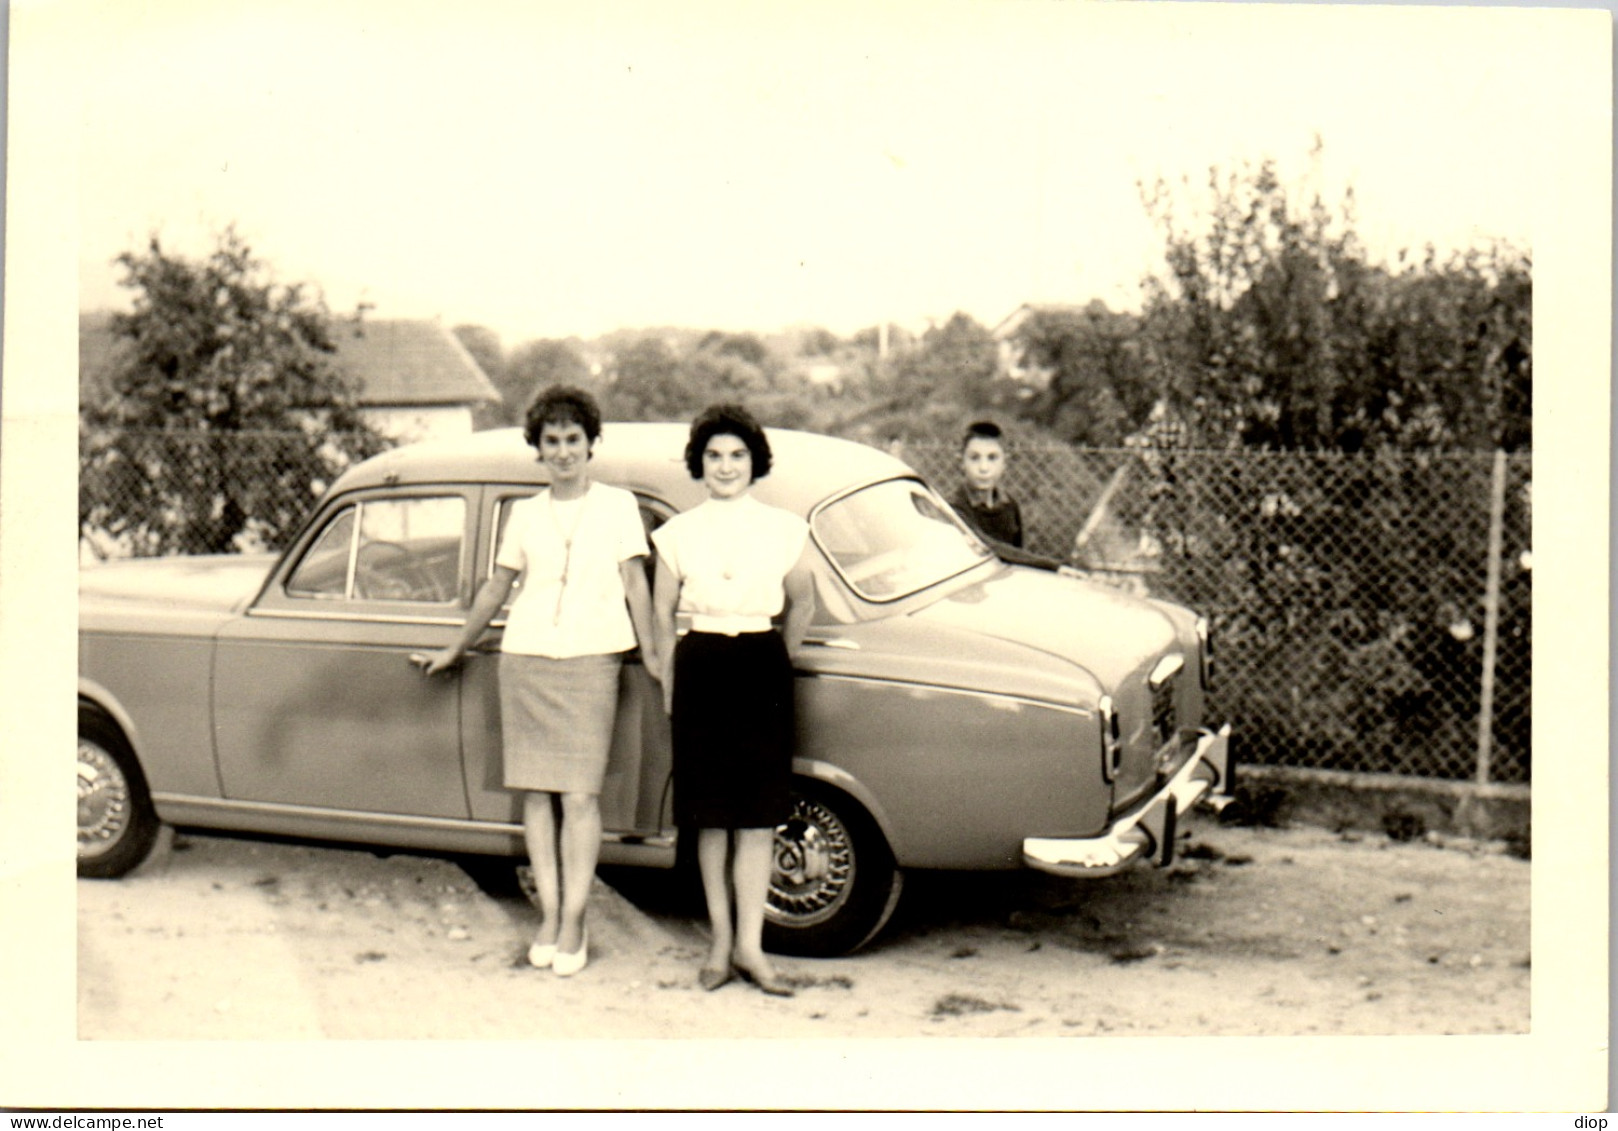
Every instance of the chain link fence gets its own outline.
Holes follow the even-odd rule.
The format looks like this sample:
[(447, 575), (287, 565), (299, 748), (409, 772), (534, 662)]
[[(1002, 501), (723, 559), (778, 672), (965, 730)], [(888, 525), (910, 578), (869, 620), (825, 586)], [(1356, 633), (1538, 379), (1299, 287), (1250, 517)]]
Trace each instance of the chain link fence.
[[(1005, 485), (1022, 506), (1031, 549), (1069, 563), (1108, 583), (1185, 603), (1212, 618), (1215, 646), (1213, 722), (1231, 720), (1247, 762), (1502, 782), (1530, 781), (1530, 456), (1403, 454), (1369, 456), (1141, 449), (1081, 450), (1065, 447), (1014, 447)], [(303, 433), (186, 434), (121, 432), (80, 436), (81, 557), (139, 556), (281, 548), (335, 475), (375, 440)], [(946, 494), (959, 479), (956, 446), (911, 444), (898, 453)]]
[[(1242, 759), (1257, 763), (1514, 783), (1530, 781), (1531, 456), (1403, 453), (1368, 455), (1014, 447), (1004, 485), (1023, 509), (1029, 549), (1059, 559), (1112, 584), (1183, 603), (1211, 617), (1215, 644), (1213, 712), (1238, 732)], [(947, 493), (960, 478), (957, 446), (909, 444), (898, 454)]]
[(81, 430), (79, 456), (80, 559), (278, 550), (297, 529), (327, 485), (352, 462), (381, 450), (386, 444), (377, 435), (313, 431), (216, 433)]

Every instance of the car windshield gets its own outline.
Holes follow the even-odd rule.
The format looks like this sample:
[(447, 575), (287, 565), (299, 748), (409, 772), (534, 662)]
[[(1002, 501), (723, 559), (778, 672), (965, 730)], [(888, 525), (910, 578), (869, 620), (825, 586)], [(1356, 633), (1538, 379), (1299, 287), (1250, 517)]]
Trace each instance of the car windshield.
[(819, 509), (811, 518), (814, 536), (851, 587), (866, 600), (887, 601), (907, 596), (994, 558), (989, 548), (956, 517), (950, 507), (920, 481), (905, 479), (884, 481), (848, 494)]

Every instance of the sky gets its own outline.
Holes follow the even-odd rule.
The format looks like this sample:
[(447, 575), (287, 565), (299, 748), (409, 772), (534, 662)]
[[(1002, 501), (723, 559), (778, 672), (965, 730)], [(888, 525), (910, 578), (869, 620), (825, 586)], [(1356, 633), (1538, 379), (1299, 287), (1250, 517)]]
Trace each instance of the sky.
[(81, 25), (80, 306), (89, 310), (127, 304), (114, 258), (158, 233), (168, 250), (199, 256), (233, 223), (278, 280), (316, 285), (335, 314), (369, 303), (376, 317), (427, 317), (492, 326), (507, 342), (661, 324), (762, 331), (816, 323), (843, 335), (885, 319), (916, 328), (963, 310), (991, 327), (1025, 300), (1138, 306), (1140, 277), (1160, 264), (1162, 241), (1141, 203), (1140, 182), (1185, 182), (1181, 210), (1206, 203), (1206, 173), (1273, 158), (1287, 181), (1336, 201), (1353, 185), (1362, 235), (1375, 256), (1432, 242), (1447, 249), (1499, 237), (1528, 248), (1540, 121), (1558, 92), (1523, 82), (1522, 11), (1324, 9), (1192, 4), (1121, 7), (1025, 2), (753, 5), (303, 3), (226, 5), (170, 2), (106, 5)]

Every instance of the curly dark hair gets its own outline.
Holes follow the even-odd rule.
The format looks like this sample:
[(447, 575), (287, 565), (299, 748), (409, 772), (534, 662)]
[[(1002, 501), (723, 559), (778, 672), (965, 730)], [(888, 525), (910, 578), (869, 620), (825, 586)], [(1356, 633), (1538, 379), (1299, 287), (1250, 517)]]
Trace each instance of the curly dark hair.
[(546, 388), (537, 397), (527, 411), (523, 431), (524, 437), (529, 445), (538, 449), (543, 426), (547, 424), (558, 426), (577, 424), (582, 428), (589, 443), (593, 444), (601, 434), (601, 415), (598, 405), (590, 394), (576, 387), (558, 385)]
[(732, 435), (743, 441), (749, 450), (752, 464), (752, 480), (756, 481), (768, 475), (772, 466), (772, 452), (763, 428), (744, 407), (732, 403), (710, 405), (693, 420), (685, 453), (686, 466), (692, 478), (700, 480), (703, 476), (703, 455), (709, 441), (716, 435)]

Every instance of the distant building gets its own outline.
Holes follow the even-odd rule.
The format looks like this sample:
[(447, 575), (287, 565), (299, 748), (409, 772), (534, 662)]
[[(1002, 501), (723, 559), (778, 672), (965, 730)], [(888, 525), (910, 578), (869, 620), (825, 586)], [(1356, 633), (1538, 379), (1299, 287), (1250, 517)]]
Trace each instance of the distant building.
[(477, 363), (452, 332), (434, 320), (367, 320), (344, 319), (334, 324), (332, 337), (337, 349), (334, 365), (356, 383), (362, 415), (374, 429), (397, 440), (408, 441), (464, 434), (473, 431), (473, 408), (480, 403), (500, 403), (501, 397)]
[[(498, 403), (501, 397), (478, 365), (453, 334), (434, 320), (345, 319), (333, 322), (334, 366), (356, 384), (361, 413), (372, 427), (395, 440), (408, 441), (469, 433), (473, 430), (473, 408), (481, 403)], [(105, 312), (81, 313), (79, 334), (81, 402), (106, 396), (121, 352), (128, 347), (112, 333), (111, 316)]]
[(1049, 313), (1080, 315), (1087, 309), (1082, 304), (1046, 304), (1024, 303), (1007, 315), (991, 332), (997, 346), (999, 371), (1001, 375), (1035, 389), (1046, 389), (1055, 371), (1047, 367), (1027, 364), (1020, 338), (1022, 330), (1035, 315)]
[(839, 393), (843, 390), (843, 368), (834, 362), (816, 362), (802, 367), (801, 372), (804, 379), (812, 385)]

